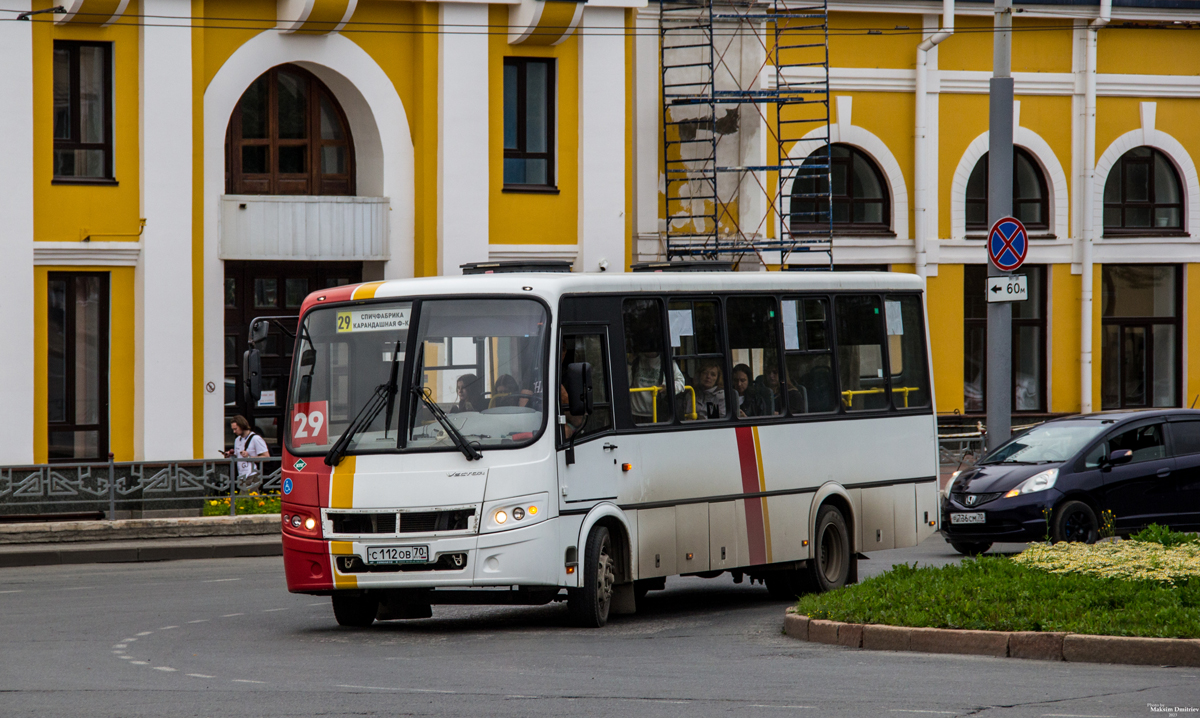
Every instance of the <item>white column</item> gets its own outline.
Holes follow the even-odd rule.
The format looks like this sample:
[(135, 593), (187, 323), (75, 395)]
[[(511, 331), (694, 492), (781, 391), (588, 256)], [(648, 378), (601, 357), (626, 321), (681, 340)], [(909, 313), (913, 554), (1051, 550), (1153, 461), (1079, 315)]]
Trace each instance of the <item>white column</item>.
[(625, 194), (627, 187), (625, 172), (626, 122), (625, 116), (626, 79), (624, 45), (624, 9), (587, 6), (584, 11), (578, 38), (579, 50), (579, 224), (578, 239), (580, 248), (576, 271), (625, 271)]
[[(159, 18), (154, 25), (141, 28), (141, 162), (142, 211), (147, 223), (142, 239), (143, 249), (137, 270), (135, 380), (135, 457), (148, 460), (193, 458), (193, 390), (196, 379), (193, 362), (192, 269), (192, 89), (191, 31), (188, 18), (170, 19), (181, 14), (179, 4), (173, 0), (143, 0), (142, 13)], [(207, 342), (223, 343), (223, 336), (205, 336)]]
[(649, 259), (657, 259), (659, 225), (659, 189), (660, 181), (659, 154), (662, 142), (660, 85), (661, 81), (657, 11), (656, 6), (636, 10), (635, 65), (635, 186), (636, 232), (640, 244), (643, 238), (649, 240), (645, 250), (635, 245), (635, 261), (643, 261), (636, 255), (645, 251), (653, 254)]
[(0, 165), (0, 241), (4, 257), (0, 265), (0, 337), (0, 362), (5, 378), (0, 384), (0, 449), (0, 465), (31, 463), (33, 459), (34, 368), (33, 195), (33, 140), (32, 23), (10, 21), (16, 12), (30, 10), (29, 0), (8, 3), (0, 27), (0, 79), (0, 97), (5, 98), (0, 117)]
[(461, 264), (488, 260), (489, 236), (489, 124), (488, 5), (473, 3), (443, 3), (440, 7), (439, 68), (438, 221), (438, 266), (440, 275), (461, 275)]

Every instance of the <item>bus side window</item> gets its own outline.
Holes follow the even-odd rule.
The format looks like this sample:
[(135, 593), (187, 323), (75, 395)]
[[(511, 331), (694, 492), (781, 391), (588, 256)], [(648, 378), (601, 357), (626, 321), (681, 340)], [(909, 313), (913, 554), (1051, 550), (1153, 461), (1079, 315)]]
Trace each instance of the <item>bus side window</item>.
[(930, 397), (924, 337), (924, 322), (920, 297), (910, 296), (890, 296), (885, 298), (885, 309), (892, 402), (896, 409), (926, 407), (930, 405)]
[(560, 369), (560, 377), (565, 377), (566, 365), (584, 361), (592, 366), (593, 412), (585, 417), (575, 417), (567, 412), (565, 385), (560, 388), (560, 411), (567, 419), (563, 426), (563, 440), (577, 433), (581, 439), (609, 430), (613, 427), (612, 405), (610, 396), (604, 336), (600, 334), (569, 334), (563, 337), (562, 359)]
[[(626, 299), (623, 304), (623, 320), (625, 337), (626, 369), (630, 395), (629, 402), (633, 422), (638, 425), (669, 423), (673, 420), (672, 394), (683, 394), (685, 384), (683, 374), (677, 366), (665, 367), (667, 361), (663, 345), (662, 305), (658, 299)], [(671, 373), (672, 386), (668, 386), (667, 371)]]
[(828, 325), (828, 301), (822, 297), (801, 299), (784, 299), (782, 309), (786, 371), (789, 390), (789, 412), (794, 415), (837, 411), (836, 385), (832, 365), (832, 356)]
[(842, 406), (848, 411), (881, 410), (888, 406), (884, 359), (884, 343), (883, 308), (879, 297), (872, 295), (838, 296), (835, 300), (836, 335), (839, 376)]
[(724, 374), (724, 354), (719, 337), (719, 308), (715, 301), (672, 300), (668, 305), (668, 315), (672, 355), (676, 365), (682, 368), (686, 383), (682, 393), (677, 392), (676, 409), (684, 421), (726, 418), (727, 413)]
[(776, 327), (777, 322), (775, 298), (769, 297), (731, 297), (727, 302), (727, 327), (731, 352), (734, 395), (733, 401), (737, 404), (737, 417), (743, 418), (784, 414), (786, 403), (784, 384), (781, 380)]

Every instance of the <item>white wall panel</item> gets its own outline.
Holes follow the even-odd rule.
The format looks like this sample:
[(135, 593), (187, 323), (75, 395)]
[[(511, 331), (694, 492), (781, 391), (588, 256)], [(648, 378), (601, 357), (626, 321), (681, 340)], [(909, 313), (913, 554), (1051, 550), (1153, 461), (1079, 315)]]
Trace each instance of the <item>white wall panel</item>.
[(606, 266), (608, 271), (625, 271), (626, 232), (624, 215), (627, 180), (625, 171), (626, 87), (623, 9), (588, 6), (584, 12), (579, 35), (580, 108), (579, 119), (579, 230), (580, 258), (575, 271), (595, 272)]
[(225, 195), (221, 201), (220, 259), (225, 260), (297, 260), (352, 261), (380, 261), (388, 259), (389, 198), (372, 197)]

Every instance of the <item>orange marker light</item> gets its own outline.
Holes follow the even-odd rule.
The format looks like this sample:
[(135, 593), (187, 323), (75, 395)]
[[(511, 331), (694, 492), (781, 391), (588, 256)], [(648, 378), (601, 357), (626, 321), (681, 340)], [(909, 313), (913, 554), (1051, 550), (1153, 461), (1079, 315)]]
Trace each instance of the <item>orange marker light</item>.
[(527, 508), (530, 515), (535, 515), (539, 512), (537, 506), (531, 506)]
[(628, 471), (632, 470), (633, 467), (631, 463), (623, 463), (621, 466), (623, 472), (628, 472)]
[(575, 573), (575, 567), (573, 566), (567, 566), (566, 568), (566, 572), (569, 576), (570, 575)]

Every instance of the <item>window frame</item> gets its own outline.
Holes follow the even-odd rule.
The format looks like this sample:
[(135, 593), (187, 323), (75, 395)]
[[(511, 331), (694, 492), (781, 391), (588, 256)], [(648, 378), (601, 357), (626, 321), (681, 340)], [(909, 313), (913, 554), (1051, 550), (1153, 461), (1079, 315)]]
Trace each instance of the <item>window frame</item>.
[[(719, 360), (721, 368), (726, 410), (725, 416), (716, 418), (700, 417), (690, 418), (690, 412), (676, 410), (673, 424), (680, 424), (727, 422), (731, 417), (731, 386), (730, 377), (731, 355), (726, 327), (727, 317), (724, 296), (700, 295), (666, 295), (664, 306), (667, 316), (667, 322), (665, 326), (667, 335), (667, 352), (672, 362), (690, 360), (702, 361), (707, 360)], [(693, 313), (693, 324), (696, 316), (695, 305), (699, 303), (712, 303), (716, 309), (716, 334), (719, 352), (713, 353), (685, 354), (676, 352), (676, 348), (670, 342), (670, 319), (671, 303), (686, 302)], [(668, 391), (673, 391), (674, 381), (668, 381)], [(684, 373), (685, 381), (695, 379)], [(673, 402), (681, 401), (673, 396)], [(680, 406), (673, 404), (677, 410)], [(696, 390), (692, 387), (693, 396)], [(690, 393), (685, 391), (685, 397)], [(683, 408), (687, 408), (686, 402)]]
[[(839, 236), (894, 236), (892, 204), (892, 190), (878, 162), (866, 152), (855, 145), (840, 142), (829, 144), (831, 156), (834, 148), (846, 148), (851, 154), (845, 158), (832, 157), (829, 162), (829, 178), (831, 182), (834, 165), (846, 165), (846, 184), (848, 194), (839, 200), (838, 195), (832, 195), (829, 221), (813, 222), (796, 222), (795, 195), (800, 176), (794, 180), (789, 197), (791, 204), (789, 208), (789, 230), (798, 234), (832, 230), (833, 234)], [(882, 223), (854, 222), (852, 218), (856, 200), (852, 194), (854, 158), (856, 154), (861, 155), (874, 174), (884, 194), (880, 200), (858, 198), (857, 202), (881, 203), (883, 218)], [(840, 204), (848, 205), (849, 222), (832, 221), (832, 208)], [(801, 162), (801, 167), (811, 159), (820, 159), (819, 149)]]
[(67, 284), (67, 299), (64, 312), (64, 399), (68, 417), (73, 417), (77, 398), (75, 342), (76, 331), (75, 293), (79, 279), (94, 277), (101, 279), (98, 336), (103, 338), (103, 345), (98, 353), (98, 424), (80, 424), (73, 418), (60, 422), (51, 422), (49, 408), (50, 391), (48, 387), (46, 398), (47, 417), (46, 421), (47, 437), (55, 432), (97, 431), (99, 455), (94, 457), (47, 458), (48, 463), (77, 463), (106, 460), (111, 449), (110, 385), (111, 320), (112, 284), (110, 272), (83, 271), (48, 272), (46, 292), (47, 305), (46, 310), (47, 328), (49, 333), (49, 289), (52, 282), (65, 280)]
[[(600, 369), (605, 377), (608, 400), (604, 402), (593, 400), (593, 408), (608, 408), (610, 418), (609, 427), (583, 433), (577, 431), (572, 437), (567, 438), (558, 417), (564, 417), (566, 414), (555, 391), (554, 398), (556, 433), (555, 441), (557, 450), (561, 450), (571, 445), (580, 445), (596, 439), (614, 434), (617, 429), (617, 411), (615, 399), (612, 367), (611, 342), (608, 325), (571, 322), (564, 322), (557, 327), (558, 357), (562, 354), (568, 338), (583, 336), (599, 336), (601, 343), (601, 356), (604, 363)], [(556, 369), (560, 374), (557, 378), (557, 386), (563, 386), (566, 377), (561, 374), (563, 366), (559, 365)], [(595, 385), (594, 379), (597, 373), (597, 368), (593, 366), (593, 389)]]
[[(1104, 183), (1102, 195), (1101, 225), (1102, 237), (1189, 237), (1187, 229), (1187, 192), (1178, 168), (1169, 155), (1156, 147), (1142, 144), (1122, 154), (1110, 169)], [(1161, 208), (1178, 208), (1179, 226), (1170, 228), (1142, 227), (1126, 227), (1126, 213), (1129, 208), (1145, 208), (1149, 210), (1152, 223), (1155, 210)], [(1148, 186), (1150, 201), (1130, 201), (1125, 198), (1126, 193), (1125, 170), (1127, 164), (1146, 164), (1148, 168)], [(1176, 183), (1180, 201), (1176, 203), (1156, 203), (1156, 186), (1155, 158), (1161, 156), (1171, 171)], [(1111, 181), (1117, 181), (1121, 200), (1116, 203), (1109, 203), (1106, 198), (1108, 186)], [(1121, 213), (1121, 226), (1109, 226), (1104, 218), (1111, 209)], [(1144, 148), (1150, 151), (1150, 157), (1143, 163), (1143, 158), (1132, 157), (1133, 152)]]
[[(1040, 309), (1038, 318), (1024, 318), (1012, 317), (1011, 322), (1011, 329), (1013, 336), (1010, 345), (1012, 356), (1010, 363), (1012, 395), (1010, 397), (1010, 410), (1012, 414), (1035, 415), (1048, 413), (1047, 394), (1048, 345), (1047, 341), (1048, 285), (1051, 272), (1046, 268), (1051, 265), (1028, 265), (1028, 268), (1039, 267), (1042, 275), (1038, 296), (1027, 301), (1037, 299)], [(1039, 359), (1040, 368), (1038, 385), (1041, 408), (1032, 410), (1017, 410), (1016, 393), (1017, 386), (1016, 375), (1018, 365), (1016, 359), (1018, 345), (1015, 340), (1020, 327), (1036, 327), (1041, 344)], [(963, 351), (964, 363), (967, 357), (966, 341), (970, 331), (982, 329), (983, 343), (983, 357), (981, 387), (982, 410), (966, 412), (965, 390), (967, 377), (963, 376), (964, 398), (964, 415), (981, 416), (987, 413), (987, 321), (986, 315), (982, 318), (964, 317), (964, 342)], [(987, 265), (967, 265), (970, 266), (982, 266), (986, 276)], [(964, 295), (966, 285), (964, 272)]]
[[(1103, 300), (1101, 308), (1100, 356), (1101, 360), (1100, 382), (1101, 386), (1101, 410), (1135, 408), (1156, 409), (1182, 408), (1183, 380), (1182, 358), (1184, 338), (1183, 334), (1184, 326), (1183, 321), (1184, 301), (1183, 284), (1183, 264), (1155, 264), (1142, 266), (1170, 266), (1174, 273), (1174, 316), (1168, 317), (1147, 316), (1127, 317), (1108, 317), (1103, 314)], [(1151, 328), (1158, 325), (1173, 325), (1175, 329), (1175, 343), (1173, 361), (1175, 380), (1175, 390), (1174, 403), (1168, 407), (1153, 407), (1150, 392), (1154, 377), (1154, 353)], [(1144, 380), (1149, 403), (1142, 405), (1127, 404), (1124, 392), (1123, 370), (1125, 359), (1125, 330), (1129, 327), (1142, 327), (1147, 330), (1146, 357), (1147, 374)], [(1118, 350), (1117, 385), (1118, 405), (1104, 405), (1104, 384), (1106, 373), (1103, 366), (1104, 340), (1105, 329), (1110, 326), (1118, 326)], [(1102, 272), (1102, 298), (1103, 294), (1103, 276)]]
[[(968, 209), (972, 206), (982, 203), (986, 218), (990, 185), (990, 175), (988, 163), (990, 153), (984, 153), (977, 162), (968, 178), (967, 188), (964, 192), (964, 228), (970, 238), (985, 239), (990, 228), (989, 223), (973, 223), (966, 219), (969, 215)], [(1034, 155), (1023, 147), (1014, 145), (1013, 200), (1013, 215), (1016, 215), (1015, 205), (1019, 202), (1033, 204), (1033, 200), (1016, 200), (1017, 174), (1015, 170), (1017, 155), (1024, 155), (1026, 159), (1035, 169), (1041, 195), (1040, 205), (1043, 221), (1038, 223), (1023, 223), (1029, 232), (1043, 238), (1052, 239), (1056, 238), (1051, 227), (1051, 195), (1044, 168)], [(970, 177), (982, 166), (984, 174), (984, 196), (982, 200), (969, 197)]]
[[(53, 54), (62, 48), (69, 52), (69, 78), (71, 100), (70, 125), (72, 139), (54, 139), (51, 156), (52, 184), (115, 185), (114, 160), (114, 82), (113, 78), (114, 56), (114, 42), (55, 40), (52, 47), (52, 82), (53, 78)], [(103, 50), (105, 63), (103, 96), (104, 140), (100, 143), (84, 143), (80, 139), (82, 132), (81, 120), (80, 51), (82, 47), (95, 47)], [(74, 175), (60, 175), (55, 172), (54, 153), (60, 150), (101, 150), (104, 154), (104, 177), (82, 177)]]
[[(517, 67), (516, 103), (517, 107), (517, 149), (508, 149), (503, 142), (504, 129), (502, 125), (502, 158), (501, 162), (502, 192), (547, 193), (558, 194), (556, 157), (557, 143), (556, 129), (557, 71), (555, 58), (512, 56), (505, 56), (502, 69), (511, 66)], [(543, 64), (547, 67), (546, 109), (546, 152), (530, 152), (524, 149), (527, 141), (526, 131), (528, 119), (526, 110), (527, 86), (527, 67), (531, 64)], [(508, 159), (544, 159), (547, 163), (546, 184), (528, 183), (503, 183), (503, 162)], [(502, 79), (502, 99), (505, 92)]]
[[(847, 413), (843, 405), (838, 370), (838, 361), (834, 331), (834, 294), (818, 293), (806, 294), (781, 294), (779, 302), (781, 330), (783, 319), (782, 303), (790, 300), (799, 302), (802, 310), (806, 301), (813, 300), (822, 301), (825, 306), (824, 328), (826, 336), (827, 349), (815, 350), (808, 348), (807, 331), (804, 340), (805, 349), (793, 350), (786, 349), (786, 340), (781, 331), (779, 337), (783, 367), (781, 382), (787, 392), (792, 388), (788, 382), (788, 368), (787, 361), (789, 356), (814, 356), (825, 354), (830, 356), (830, 369), (835, 390), (833, 411), (825, 412), (817, 412), (811, 411), (803, 413), (791, 411), (790, 402), (785, 402), (786, 411), (785, 415), (791, 417), (827, 417)], [(800, 321), (807, 324), (807, 319), (800, 315)]]
[[(333, 92), (313, 73), (297, 65), (286, 63), (271, 68), (254, 79), (239, 98), (228, 122), (225, 140), (225, 193), (231, 195), (286, 196), (356, 196), (356, 162), (353, 136), (348, 118)], [(281, 70), (302, 77), (306, 83), (306, 137), (301, 139), (279, 137), (278, 96), (278, 75)], [(242, 100), (252, 85), (267, 76), (266, 123), (266, 138), (242, 138)], [(306, 171), (302, 173), (283, 173), (279, 171), (278, 155), (280, 146), (306, 146)], [(325, 140), (320, 137), (321, 98), (328, 100), (336, 115), (344, 136), (344, 140)], [(262, 146), (267, 148), (267, 163), (269, 171), (265, 173), (247, 173), (242, 170), (243, 156), (242, 147)], [(324, 146), (344, 146), (346, 151), (345, 173), (326, 173), (321, 172), (321, 152)], [(281, 184), (302, 182), (307, 184), (307, 192), (281, 191)], [(249, 191), (245, 185), (247, 181), (267, 182), (268, 192)]]

